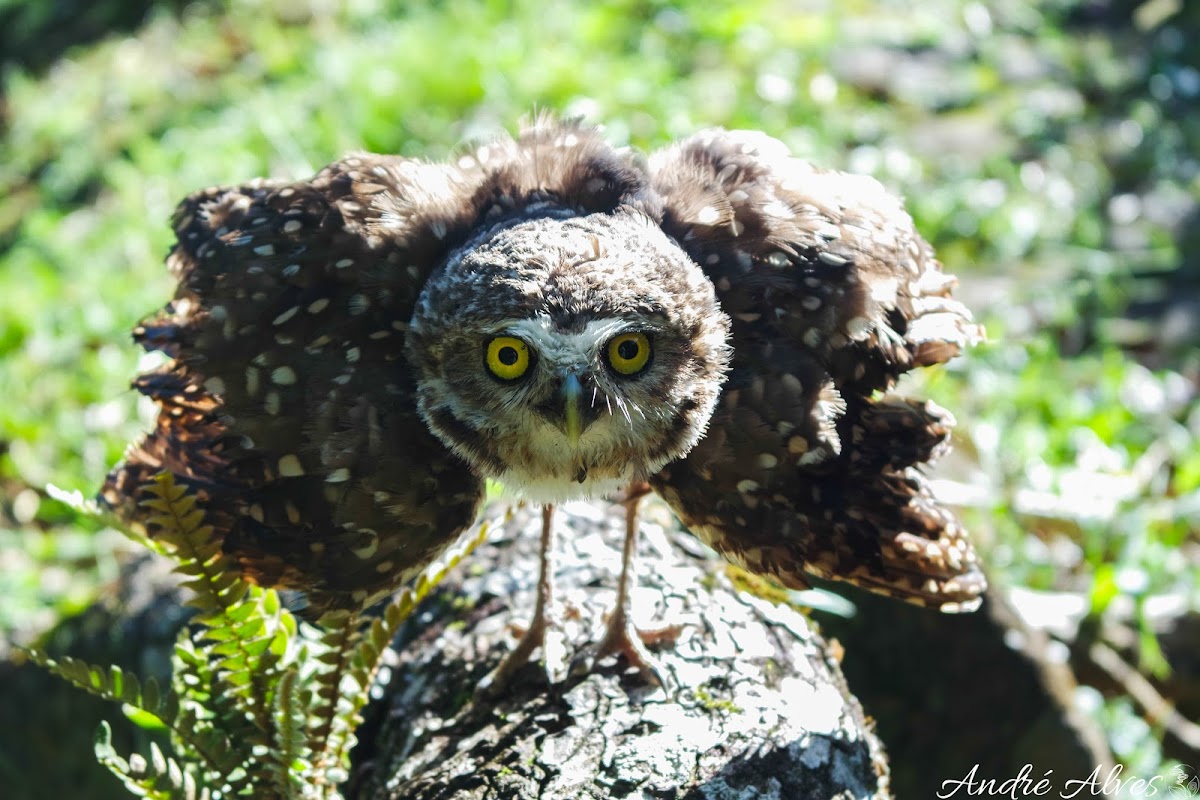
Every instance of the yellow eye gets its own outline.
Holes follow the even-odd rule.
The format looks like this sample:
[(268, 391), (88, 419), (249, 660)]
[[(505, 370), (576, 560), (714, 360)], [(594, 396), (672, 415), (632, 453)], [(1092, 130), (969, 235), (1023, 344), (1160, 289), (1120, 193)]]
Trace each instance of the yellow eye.
[(509, 336), (499, 336), (490, 340), (487, 345), (485, 359), (487, 367), (493, 375), (503, 380), (514, 380), (523, 376), (529, 368), (530, 360), (530, 354), (527, 345), (520, 339)]
[(648, 363), (651, 355), (651, 343), (646, 334), (639, 332), (628, 332), (616, 336), (608, 343), (608, 361), (612, 368), (617, 372), (623, 375), (633, 375), (644, 369)]

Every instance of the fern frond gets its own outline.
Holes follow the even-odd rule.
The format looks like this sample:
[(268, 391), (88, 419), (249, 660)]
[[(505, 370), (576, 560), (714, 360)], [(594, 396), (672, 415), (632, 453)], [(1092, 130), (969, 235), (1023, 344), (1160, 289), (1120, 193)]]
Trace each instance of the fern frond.
[(162, 720), (164, 725), (170, 726), (178, 709), (177, 699), (172, 692), (164, 697), (153, 679), (146, 680), (144, 687), (137, 676), (116, 666), (104, 667), (66, 656), (56, 659), (37, 649), (26, 649), (25, 652), (31, 660), (80, 689), (105, 699), (134, 706)]
[(318, 781), (337, 784), (341, 775), (327, 773), (337, 762), (330, 763), (329, 744), (336, 728), (345, 723), (338, 716), (339, 701), (345, 691), (342, 679), (350, 669), (363, 626), (361, 617), (357, 614), (345, 611), (332, 611), (322, 616), (317, 623), (322, 632), (319, 642), (321, 652), (310, 680), (313, 688), (313, 703), (309, 713), (308, 735), (306, 744), (310, 752), (317, 754), (315, 773)]
[(107, 700), (131, 706), (156, 718), (174, 735), (187, 744), (189, 750), (206, 768), (218, 773), (228, 771), (238, 760), (227, 737), (200, 718), (194, 705), (182, 699), (179, 693), (170, 689), (163, 691), (152, 677), (142, 683), (135, 675), (115, 666), (107, 668), (69, 657), (54, 659), (39, 650), (32, 649), (25, 651), (34, 662), (80, 689)]
[(311, 773), (311, 764), (305, 735), (306, 709), (298, 670), (292, 669), (282, 674), (275, 695), (274, 717), (275, 721), (275, 739), (270, 755), (270, 773), (273, 786), (284, 797), (301, 797)]
[(204, 621), (206, 628), (198, 635), (215, 668), (216, 690), (224, 701), (234, 705), (236, 721), (250, 721), (243, 734), (256, 744), (269, 745), (274, 735), (273, 709), (277, 683), (282, 674), (289, 647), (298, 632), (294, 615), (282, 608), (276, 591), (249, 586), (249, 592), (238, 605), (232, 606), (220, 614), (207, 616)]
[(107, 700), (131, 706), (156, 718), (168, 729), (176, 729), (180, 720), (180, 704), (178, 695), (168, 689), (164, 694), (155, 679), (151, 678), (142, 683), (135, 674), (127, 672), (116, 666), (104, 667), (70, 657), (52, 658), (40, 650), (30, 649), (25, 651), (34, 662), (76, 687)]
[[(386, 650), (417, 605), (444, 579), (445, 575), (487, 539), (493, 523), (486, 521), (481, 523), (475, 535), (462, 541), (441, 559), (430, 564), (413, 585), (404, 589), (385, 607), (382, 618), (374, 618), (364, 630), (353, 617), (347, 618), (340, 612), (329, 613), (318, 623), (328, 631), (321, 641), (329, 648), (320, 660), (323, 667), (314, 675), (316, 707), (309, 714), (316, 724), (310, 727), (310, 746), (317, 755), (316, 772), (331, 783), (338, 783), (345, 779), (350, 752), (356, 742), (354, 731), (362, 721), (362, 714)], [(504, 522), (511, 516), (511, 511), (505, 511)]]
[(185, 577), (183, 585), (194, 594), (187, 602), (200, 611), (202, 616), (227, 608), (241, 601), (249, 588), (232, 559), (221, 551), (221, 540), (215, 535), (213, 526), (206, 524), (204, 511), (197, 507), (197, 498), (183, 485), (176, 483), (174, 475), (163, 471), (144, 487), (151, 496), (140, 504), (151, 512), (147, 521), (155, 540), (178, 562), (175, 571)]
[(115, 667), (101, 667), (71, 658), (52, 659), (40, 650), (28, 651), (31, 659), (85, 691), (135, 708), (158, 719), (171, 734), (175, 757), (171, 759), (153, 744), (148, 757), (134, 754), (125, 760), (111, 748), (111, 730), (105, 724), (96, 737), (96, 755), (134, 794), (159, 800), (209, 800), (213, 797), (308, 798), (340, 799), (337, 785), (345, 780), (357, 728), (386, 650), (415, 608), (452, 568), (487, 538), (491, 523), (482, 523), (475, 534), (429, 568), (384, 609), (382, 616), (365, 625), (361, 614), (335, 611), (320, 619), (320, 637), (301, 636), (297, 619), (281, 605), (277, 592), (245, 582), (236, 563), (222, 552), (221, 541), (196, 498), (168, 472), (146, 485), (148, 544), (173, 559), (192, 596), (187, 602), (199, 612), (175, 643), (172, 683), (168, 689)]
[[(177, 561), (176, 572), (186, 577), (183, 585), (194, 593), (188, 602), (200, 611), (192, 621), (200, 627), (190, 651), (208, 662), (203, 686), (194, 683), (188, 688), (201, 693), (213, 718), (212, 726), (223, 731), (244, 752), (269, 749), (275, 737), (275, 722), (272, 716), (276, 686), (282, 662), (297, 629), (294, 617), (281, 607), (277, 593), (245, 582), (233, 560), (222, 552), (221, 543), (194, 496), (169, 473), (161, 473), (146, 488), (151, 497), (143, 501), (154, 536)], [(191, 667), (200, 668), (200, 658), (188, 658)], [(244, 764), (253, 766), (255, 759), (245, 759)]]
[(211, 800), (212, 792), (193, 772), (165, 755), (156, 744), (151, 743), (150, 760), (136, 754), (126, 759), (117, 754), (111, 743), (111, 729), (106, 722), (102, 722), (95, 737), (94, 749), (97, 760), (111, 771), (133, 794), (153, 800)]

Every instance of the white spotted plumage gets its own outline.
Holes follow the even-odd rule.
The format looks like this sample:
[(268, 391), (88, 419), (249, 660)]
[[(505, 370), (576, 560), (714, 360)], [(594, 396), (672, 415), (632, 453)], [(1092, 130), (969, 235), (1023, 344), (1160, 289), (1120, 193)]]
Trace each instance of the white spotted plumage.
[[(169, 469), (201, 496), (223, 541), (253, 580), (304, 589), (316, 608), (368, 604), (418, 572), (474, 520), (487, 476), (511, 482), (539, 501), (600, 493), (646, 479), (696, 534), (735, 562), (797, 587), (812, 573), (950, 611), (976, 606), (986, 583), (964, 531), (932, 495), (920, 468), (945, 450), (952, 417), (935, 406), (888, 394), (903, 372), (951, 359), (981, 335), (899, 202), (872, 179), (817, 169), (762, 133), (707, 131), (641, 159), (581, 125), (539, 119), (515, 139), (498, 139), (446, 164), (356, 153), (299, 183), (261, 181), (199, 192), (182, 203), (174, 219), (177, 242), (167, 263), (180, 282), (174, 301), (135, 330), (138, 341), (174, 359), (134, 384), (162, 407), (158, 425), (110, 475), (100, 497), (136, 522), (140, 487), (156, 472)], [(523, 338), (540, 358), (522, 387), (498, 383), (483, 366), (483, 343), (500, 331)], [(621, 331), (647, 332), (655, 358), (635, 377), (618, 374), (604, 361), (606, 345)], [(587, 417), (574, 442), (552, 405), (572, 363)]]

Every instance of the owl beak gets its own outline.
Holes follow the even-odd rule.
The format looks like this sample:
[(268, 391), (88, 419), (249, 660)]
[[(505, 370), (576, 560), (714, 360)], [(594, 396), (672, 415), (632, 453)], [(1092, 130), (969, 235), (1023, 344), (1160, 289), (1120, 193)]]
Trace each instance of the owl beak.
[(563, 404), (563, 416), (565, 424), (565, 432), (568, 440), (572, 446), (578, 445), (582, 431), (582, 403), (583, 387), (577, 375), (572, 372), (565, 375), (560, 391), (562, 396)]

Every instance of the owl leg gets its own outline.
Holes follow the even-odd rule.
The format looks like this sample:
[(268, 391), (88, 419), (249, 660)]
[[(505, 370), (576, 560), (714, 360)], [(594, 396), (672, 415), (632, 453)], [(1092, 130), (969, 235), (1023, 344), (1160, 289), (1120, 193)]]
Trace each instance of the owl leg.
[(544, 648), (547, 629), (548, 610), (552, 594), (553, 573), (552, 567), (553, 531), (552, 523), (553, 506), (548, 504), (542, 507), (542, 530), (539, 547), (540, 565), (534, 616), (515, 648), (505, 656), (497, 667), (480, 681), (476, 688), (476, 695), (480, 697), (495, 697), (501, 693), (515, 672), (529, 663), (534, 652), (539, 648)]
[(629, 612), (638, 530), (638, 510), (641, 498), (651, 490), (647, 483), (630, 487), (623, 502), (626, 510), (626, 528), (623, 546), (622, 563), (615, 606), (606, 623), (604, 636), (598, 644), (576, 657), (571, 666), (571, 674), (578, 674), (588, 671), (601, 659), (609, 655), (624, 655), (630, 665), (638, 669), (648, 682), (656, 683), (666, 689), (669, 685), (664, 674), (647, 648), (647, 644), (665, 640), (673, 640), (679, 633), (677, 626), (647, 631), (636, 629)]

